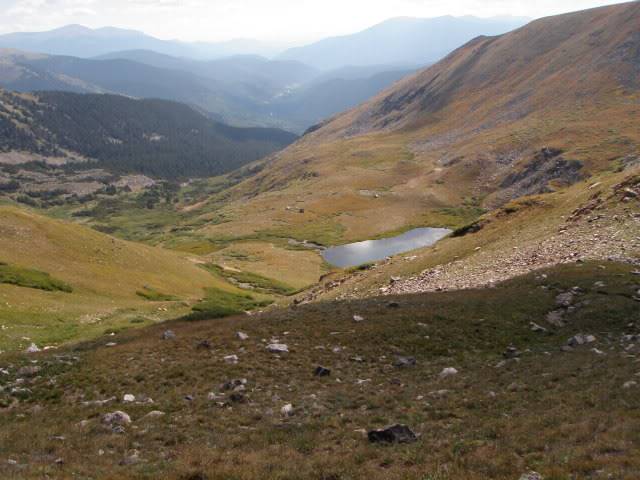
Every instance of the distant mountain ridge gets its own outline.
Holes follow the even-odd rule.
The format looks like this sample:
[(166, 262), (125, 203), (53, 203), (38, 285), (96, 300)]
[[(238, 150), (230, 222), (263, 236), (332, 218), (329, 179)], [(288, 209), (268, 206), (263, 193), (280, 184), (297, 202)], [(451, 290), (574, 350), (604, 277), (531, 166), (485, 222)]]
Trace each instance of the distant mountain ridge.
[[(170, 56), (147, 50), (118, 52), (92, 59), (31, 53), (0, 48), (0, 87), (21, 92), (46, 91), (56, 90), (78, 93), (113, 93), (138, 98), (160, 98), (189, 104), (216, 120), (239, 126), (275, 127), (299, 133), (318, 121), (355, 106), (402, 77), (397, 71), (387, 72), (390, 66), (344, 68), (335, 72), (322, 72), (299, 62), (287, 60), (271, 60), (257, 56), (237, 56), (211, 61), (198, 61)], [(410, 74), (412, 68), (403, 71)]]
[(296, 60), (321, 69), (334, 69), (349, 65), (360, 66), (382, 64), (416, 64), (425, 65), (438, 61), (451, 51), (477, 36), (484, 35), (492, 36), (505, 33), (528, 23), (531, 19), (515, 17), (478, 18), (469, 16), (463, 17), (444, 16), (435, 18), (423, 18), (400, 17), (391, 19), (360, 32), (350, 35), (328, 38), (306, 46), (292, 48), (279, 55), (280, 59)]
[(202, 59), (210, 59), (242, 54), (274, 55), (281, 51), (281, 47), (254, 40), (233, 40), (216, 43), (197, 42), (193, 43), (159, 39), (138, 31), (111, 27), (93, 29), (79, 25), (68, 25), (54, 30), (39, 32), (20, 32), (0, 35), (0, 48), (10, 48), (53, 55), (74, 56), (84, 58), (94, 57), (121, 50), (152, 50), (166, 55)]

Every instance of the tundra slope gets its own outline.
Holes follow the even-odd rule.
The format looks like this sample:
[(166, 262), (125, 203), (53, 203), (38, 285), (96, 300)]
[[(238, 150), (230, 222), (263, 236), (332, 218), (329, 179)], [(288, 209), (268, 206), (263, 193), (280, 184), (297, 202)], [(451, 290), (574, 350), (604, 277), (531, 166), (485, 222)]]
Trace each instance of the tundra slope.
[[(199, 232), (202, 236), (231, 238), (264, 237), (286, 231), (292, 238), (330, 244), (361, 240), (420, 226), (459, 227), (518, 198), (564, 191), (570, 185), (586, 193), (592, 177), (605, 178), (622, 168), (618, 183), (631, 173), (639, 155), (640, 132), (637, 127), (640, 116), (640, 4), (634, 2), (541, 19), (503, 36), (477, 38), (433, 66), (402, 81), (370, 101), (319, 126), (291, 146), (253, 167), (252, 176), (224, 193), (224, 198), (213, 196), (201, 209), (219, 208), (230, 221), (220, 226), (204, 226)], [(512, 233), (510, 222), (497, 222), (494, 227), (507, 237)], [(541, 225), (533, 223), (518, 226), (534, 238)], [(564, 205), (569, 212), (580, 204)]]

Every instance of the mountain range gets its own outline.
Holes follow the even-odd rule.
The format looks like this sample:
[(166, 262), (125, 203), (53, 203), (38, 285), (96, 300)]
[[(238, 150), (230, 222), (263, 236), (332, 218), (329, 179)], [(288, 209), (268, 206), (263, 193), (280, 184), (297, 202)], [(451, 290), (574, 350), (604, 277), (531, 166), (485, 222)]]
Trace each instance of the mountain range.
[[(60, 90), (81, 93), (113, 93), (142, 98), (154, 97), (188, 103), (202, 110), (215, 119), (239, 126), (262, 126), (282, 128), (301, 133), (311, 126), (342, 111), (351, 108), (420, 67), (433, 62), (475, 35), (500, 33), (524, 24), (525, 19), (490, 19), (444, 17), (436, 19), (397, 18), (353, 35), (329, 39), (310, 46), (284, 52), (273, 60), (255, 54), (265, 51), (247, 43), (247, 49), (216, 50), (212, 47), (159, 40), (139, 32), (108, 27), (95, 30), (75, 25), (47, 32), (7, 34), (0, 38), (0, 86), (17, 91)], [(323, 58), (333, 57), (336, 61), (328, 64)], [(250, 50), (252, 55), (233, 54)], [(427, 48), (423, 45), (438, 45)]]
[(111, 27), (93, 29), (80, 25), (68, 25), (51, 31), (35, 32), (19, 32), (0, 35), (0, 48), (9, 48), (53, 55), (73, 56), (87, 58), (98, 56), (121, 50), (142, 49), (155, 51), (168, 55), (198, 59), (209, 59), (227, 56), (249, 54), (272, 55), (282, 51), (281, 47), (253, 40), (233, 40), (216, 43), (197, 42), (191, 43), (158, 39), (138, 31)]
[(434, 63), (459, 46), (480, 35), (492, 36), (502, 34), (520, 27), (531, 19), (512, 17), (479, 18), (470, 16), (462, 17), (446, 16), (426, 19), (405, 17), (394, 18), (352, 35), (328, 38), (306, 46), (292, 48), (282, 53), (278, 58), (299, 61), (323, 70), (328, 70), (342, 67), (346, 65), (360, 66), (380, 64), (416, 64), (423, 65)]

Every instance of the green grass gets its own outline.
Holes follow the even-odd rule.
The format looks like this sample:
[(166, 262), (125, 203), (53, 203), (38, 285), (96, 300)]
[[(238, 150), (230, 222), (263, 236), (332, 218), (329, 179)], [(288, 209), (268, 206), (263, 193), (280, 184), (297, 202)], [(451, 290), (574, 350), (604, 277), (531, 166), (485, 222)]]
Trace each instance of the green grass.
[(298, 290), (282, 282), (256, 274), (251, 272), (227, 270), (215, 264), (209, 264), (204, 267), (210, 271), (227, 279), (233, 280), (236, 283), (249, 285), (258, 292), (263, 293), (281, 295), (290, 295), (295, 294)]
[(251, 295), (247, 294), (238, 294), (225, 291), (215, 288), (208, 288), (204, 299), (198, 303), (191, 309), (194, 311), (183, 319), (188, 320), (203, 320), (221, 318), (239, 314), (258, 308), (267, 306), (271, 304), (273, 300), (263, 299), (258, 299)]
[(8, 284), (17, 286), (42, 290), (53, 292), (58, 291), (69, 293), (73, 291), (72, 287), (66, 283), (51, 277), (48, 273), (36, 270), (12, 266), (0, 261), (0, 283)]

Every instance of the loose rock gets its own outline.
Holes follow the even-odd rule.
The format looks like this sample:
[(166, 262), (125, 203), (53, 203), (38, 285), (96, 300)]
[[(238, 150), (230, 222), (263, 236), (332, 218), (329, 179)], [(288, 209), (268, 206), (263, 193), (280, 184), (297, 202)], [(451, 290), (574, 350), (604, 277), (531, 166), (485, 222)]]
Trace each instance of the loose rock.
[(176, 334), (171, 330), (166, 330), (162, 335), (162, 339), (165, 340), (172, 340), (176, 339)]
[(405, 425), (397, 424), (384, 429), (370, 431), (367, 435), (369, 442), (374, 443), (412, 443), (417, 441), (417, 438), (415, 434), (410, 428)]
[(452, 367), (444, 368), (440, 375), (441, 378), (445, 378), (457, 375), (459, 373), (458, 370)]
[(323, 377), (330, 376), (331, 372), (331, 370), (327, 368), (320, 366), (319, 366), (314, 370), (314, 375), (318, 377)]
[(400, 368), (404, 368), (414, 366), (417, 364), (416, 359), (413, 357), (407, 357), (399, 356), (401, 357), (397, 357), (395, 363), (394, 361), (394, 366)]
[(114, 412), (105, 414), (102, 418), (103, 425), (104, 424), (112, 426), (117, 425), (121, 425), (119, 426), (130, 424), (131, 420), (130, 416), (126, 413), (122, 411), (116, 411)]
[(526, 473), (521, 476), (519, 480), (543, 480), (543, 476), (538, 473), (534, 471), (529, 471), (531, 472)]
[(285, 344), (273, 343), (274, 344), (270, 344), (266, 347), (269, 352), (274, 353), (288, 353), (289, 351), (288, 346)]

